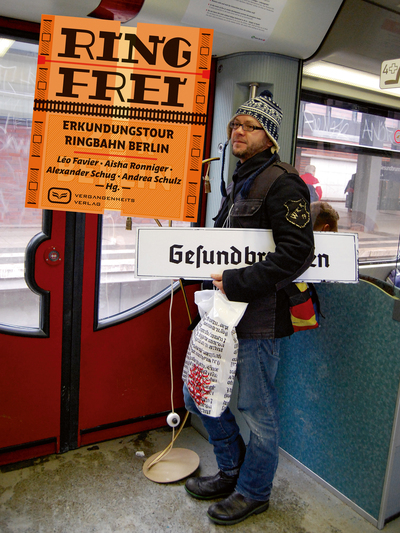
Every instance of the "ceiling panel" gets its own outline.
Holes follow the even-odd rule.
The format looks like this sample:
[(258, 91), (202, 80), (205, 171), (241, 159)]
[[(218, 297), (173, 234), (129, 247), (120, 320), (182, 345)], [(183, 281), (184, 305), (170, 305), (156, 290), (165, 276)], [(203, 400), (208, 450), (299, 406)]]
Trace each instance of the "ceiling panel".
[(377, 2), (366, 0), (346, 0), (323, 44), (313, 60), (323, 60), (334, 64), (348, 67), (380, 76), (381, 63), (386, 60), (400, 58), (400, 15), (399, 8), (400, 0), (381, 0)]
[[(342, 3), (342, 0), (279, 0), (271, 0), (271, 5), (278, 5), (281, 1), (285, 4), (281, 15), (272, 33), (271, 37), (264, 42), (241, 38), (235, 35), (235, 26), (230, 33), (219, 31), (217, 20), (210, 27), (215, 30), (214, 36), (213, 55), (220, 56), (240, 52), (270, 52), (305, 59), (312, 55), (320, 45)], [(85, 17), (97, 7), (101, 0), (11, 0), (4, 3), (0, 10), (0, 16), (39, 22), (42, 14), (46, 14)], [(138, 16), (124, 24), (130, 26), (135, 26), (139, 22), (174, 25), (188, 25), (188, 23), (182, 24), (183, 17), (189, 4), (189, 0), (145, 0), (144, 5)], [(223, 0), (228, 5), (231, 0)], [(88, 28), (91, 25), (88, 18)], [(245, 5), (245, 0), (240, 0)]]

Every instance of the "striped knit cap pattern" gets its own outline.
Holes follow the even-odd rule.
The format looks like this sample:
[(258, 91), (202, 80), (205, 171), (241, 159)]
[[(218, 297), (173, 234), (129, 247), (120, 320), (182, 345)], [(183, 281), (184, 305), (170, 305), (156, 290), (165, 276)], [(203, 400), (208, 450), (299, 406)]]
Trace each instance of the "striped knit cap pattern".
[[(280, 148), (278, 143), (279, 131), (283, 116), (282, 110), (278, 104), (272, 100), (272, 93), (266, 89), (258, 96), (242, 104), (237, 110), (230, 122), (240, 115), (248, 115), (254, 118), (258, 121), (265, 131), (270, 140), (272, 141), (275, 147), (274, 151), (278, 152)], [(229, 140), (231, 136), (231, 130), (229, 123), (227, 130)]]

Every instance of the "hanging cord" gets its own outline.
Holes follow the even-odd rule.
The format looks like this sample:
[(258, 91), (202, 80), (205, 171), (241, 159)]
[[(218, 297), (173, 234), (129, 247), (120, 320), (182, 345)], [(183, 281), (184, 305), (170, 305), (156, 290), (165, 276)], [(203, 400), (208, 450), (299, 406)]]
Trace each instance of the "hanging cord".
[(205, 159), (202, 161), (202, 165), (204, 165), (208, 163), (206, 173), (204, 177), (202, 178), (204, 182), (204, 187), (205, 193), (210, 193), (211, 191), (211, 180), (209, 176), (211, 164), (212, 160), (213, 161), (221, 159), (218, 157), (214, 157), (212, 158)]
[[(174, 385), (173, 364), (172, 357), (172, 316), (173, 294), (173, 280), (171, 280), (171, 294), (169, 312), (169, 339), (170, 361), (170, 368), (171, 390), (171, 407), (173, 413), (174, 411), (174, 403), (173, 399)], [(175, 427), (172, 427), (172, 439), (169, 445), (149, 464), (148, 469), (157, 463), (171, 451), (174, 443), (177, 438), (184, 427), (190, 412), (187, 411), (184, 419), (179, 430), (175, 436)]]
[[(174, 408), (174, 404), (173, 397), (174, 387), (172, 359), (172, 314), (173, 298), (174, 294), (173, 289), (173, 280), (171, 280), (171, 294), (169, 310), (169, 343), (170, 365), (170, 369), (171, 391), (171, 408), (172, 412), (175, 412)], [(175, 428), (173, 428), (173, 436), (174, 434)]]
[[(169, 310), (169, 342), (170, 364), (171, 395), (171, 405), (172, 413), (175, 413), (174, 406), (173, 396), (174, 388), (173, 361), (172, 355), (173, 353), (172, 346), (172, 312), (174, 292), (173, 289), (173, 280), (171, 280), (171, 294)], [(174, 442), (175, 442), (185, 425), (189, 415), (189, 411), (187, 411), (179, 429), (175, 435), (175, 426), (172, 427), (172, 439), (169, 445), (162, 451), (155, 458), (148, 466), (149, 469), (156, 464), (172, 450)], [(192, 321), (185, 291), (182, 280), (180, 278), (180, 285), (183, 295), (190, 324)], [(163, 227), (161, 223), (158, 219), (154, 219), (159, 227)], [(172, 227), (172, 221), (169, 221), (169, 226)]]
[(230, 215), (231, 217), (231, 212), (234, 206), (234, 204), (233, 203), (229, 210), (228, 214), (224, 222), (222, 227), (225, 228), (230, 228), (231, 226), (231, 222)]
[(226, 197), (227, 196), (227, 192), (224, 177), (225, 160), (226, 156), (226, 149), (229, 143), (229, 138), (225, 143), (223, 149), (222, 165), (221, 172), (221, 183), (220, 188), (222, 197)]

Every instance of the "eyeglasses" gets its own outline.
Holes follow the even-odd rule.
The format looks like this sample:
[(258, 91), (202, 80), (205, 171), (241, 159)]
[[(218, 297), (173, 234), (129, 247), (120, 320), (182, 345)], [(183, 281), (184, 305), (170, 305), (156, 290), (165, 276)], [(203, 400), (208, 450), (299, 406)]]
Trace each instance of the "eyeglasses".
[(236, 130), (240, 127), (242, 127), (243, 131), (246, 132), (252, 132), (255, 130), (263, 130), (264, 128), (249, 124), (242, 124), (236, 121), (232, 121), (229, 125), (231, 129)]

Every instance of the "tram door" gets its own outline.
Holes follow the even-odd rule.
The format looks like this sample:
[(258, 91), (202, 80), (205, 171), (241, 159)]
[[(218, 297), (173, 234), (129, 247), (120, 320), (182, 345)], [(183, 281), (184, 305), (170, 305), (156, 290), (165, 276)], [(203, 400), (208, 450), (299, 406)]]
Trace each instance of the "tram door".
[[(125, 229), (126, 220), (113, 211), (101, 216), (24, 208), (37, 56), (37, 45), (11, 41), (9, 50), (0, 60), (3, 92), (0, 106), (0, 462), (4, 464), (78, 447), (83, 445), (164, 425), (171, 406), (170, 357), (173, 363), (175, 410), (183, 405), (180, 374), (189, 339), (189, 315), (195, 313), (193, 294), (197, 286), (189, 286), (182, 292), (177, 281), (172, 286), (169, 280), (139, 280), (134, 278), (135, 232)], [(133, 220), (133, 224), (155, 224), (155, 220)], [(171, 296), (174, 290), (173, 302), (170, 310)], [(156, 249), (153, 260), (158, 260)], [(184, 293), (190, 307), (185, 304)], [(170, 347), (170, 322), (172, 326)]]
[[(23, 325), (24, 317), (30, 305), (18, 300), (18, 289), (2, 303), (8, 304), (9, 312), (2, 306), (2, 324), (0, 328), (0, 464), (78, 447), (90, 443), (165, 425), (165, 418), (171, 407), (170, 357), (174, 376), (174, 408), (182, 407), (181, 370), (189, 338), (189, 314), (195, 310), (186, 307), (184, 296), (192, 303), (194, 287), (189, 287), (172, 295), (174, 287), (166, 280), (158, 280), (158, 286), (149, 289), (149, 282), (116, 280), (121, 276), (121, 265), (132, 265), (132, 258), (125, 259), (126, 247), (115, 246), (107, 252), (103, 232), (112, 231), (116, 240), (120, 238), (115, 227), (103, 227), (104, 217), (55, 211), (44, 213), (43, 233), (37, 234), (30, 242), (25, 253), (25, 277), (28, 285), (39, 299), (39, 322), (36, 327)], [(148, 300), (143, 300), (143, 291), (147, 291)]]

